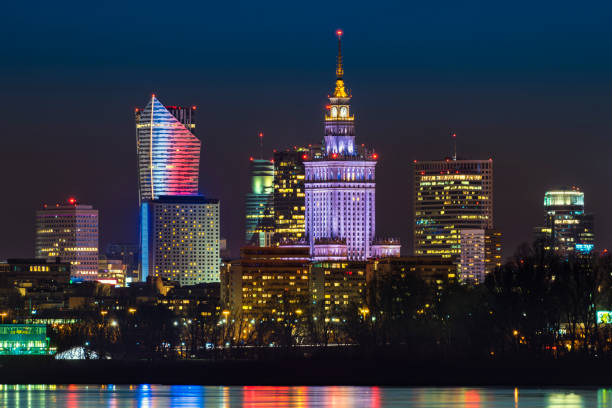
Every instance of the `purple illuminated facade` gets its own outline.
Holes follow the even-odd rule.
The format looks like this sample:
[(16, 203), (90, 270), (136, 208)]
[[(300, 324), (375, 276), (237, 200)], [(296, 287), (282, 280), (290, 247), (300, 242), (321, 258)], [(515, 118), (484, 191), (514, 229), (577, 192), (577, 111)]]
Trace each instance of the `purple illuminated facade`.
[(136, 109), (136, 135), (138, 160), (139, 202), (155, 199), (162, 196), (198, 195), (199, 167), (201, 144), (200, 140), (194, 135), (195, 125), (193, 118), (195, 111), (195, 107), (165, 106), (153, 95), (144, 109)]
[[(311, 157), (304, 161), (305, 171), (305, 220), (311, 255), (318, 259), (337, 259), (339, 255), (351, 260), (363, 260), (372, 256), (372, 244), (375, 234), (375, 172), (377, 154), (355, 145), (354, 118), (350, 112), (351, 95), (345, 89), (343, 78), (343, 70), (340, 43), (342, 32), (338, 30), (338, 60), (336, 72), (336, 85), (325, 115), (325, 152), (322, 157)], [(332, 252), (326, 254), (326, 249)]]

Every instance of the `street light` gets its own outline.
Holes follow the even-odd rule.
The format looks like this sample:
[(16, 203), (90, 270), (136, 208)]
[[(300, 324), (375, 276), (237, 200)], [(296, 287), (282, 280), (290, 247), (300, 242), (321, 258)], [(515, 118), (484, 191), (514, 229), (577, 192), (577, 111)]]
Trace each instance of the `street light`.
[(223, 314), (225, 319), (225, 323), (229, 322), (228, 321), (227, 319), (230, 313), (230, 311), (228, 310), (223, 310), (222, 313)]
[(365, 308), (360, 308), (359, 311), (361, 313), (364, 320), (365, 322), (366, 315), (369, 314), (370, 311), (369, 310), (366, 306)]
[(8, 314), (7, 312), (2, 312), (3, 313), (0, 313), (1, 318), (2, 316), (2, 324), (4, 324), (4, 318), (9, 315)]

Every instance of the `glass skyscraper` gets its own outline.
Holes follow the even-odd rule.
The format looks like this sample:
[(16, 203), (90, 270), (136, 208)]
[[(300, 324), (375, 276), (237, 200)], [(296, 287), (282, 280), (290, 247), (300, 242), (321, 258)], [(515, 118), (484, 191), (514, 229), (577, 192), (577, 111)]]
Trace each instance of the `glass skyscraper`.
[(273, 160), (256, 159), (250, 158), (251, 191), (246, 195), (245, 216), (245, 241), (247, 245), (264, 246), (270, 246), (271, 240), (274, 228), (274, 208), (273, 204), (274, 192), (274, 165)]
[(194, 134), (195, 128), (194, 115), (197, 107), (163, 106), (154, 94), (145, 108), (136, 110), (136, 125), (139, 183), (140, 221), (140, 278), (144, 281), (150, 276), (158, 276), (187, 285), (219, 281), (220, 256), (219, 201), (198, 195), (199, 169), (201, 142)]
[(161, 196), (193, 195), (198, 193), (199, 169), (201, 142), (194, 134), (195, 126), (193, 119), (195, 107), (188, 108), (173, 106), (166, 107), (153, 95), (144, 109), (136, 109), (136, 135), (138, 162), (139, 201), (155, 199)]
[(305, 224), (311, 252), (315, 259), (334, 259), (340, 257), (352, 260), (364, 260), (371, 256), (371, 247), (375, 232), (375, 172), (377, 154), (362, 147), (355, 147), (354, 118), (350, 112), (351, 95), (346, 91), (343, 79), (343, 68), (340, 44), (342, 32), (338, 30), (338, 58), (336, 72), (336, 85), (333, 94), (329, 99), (328, 111), (325, 117), (325, 139), (324, 154), (320, 157), (308, 157), (304, 160), (305, 172)]
[(546, 191), (544, 198), (545, 220), (544, 227), (537, 228), (537, 237), (546, 249), (550, 249), (562, 256), (568, 256), (572, 254), (581, 254), (590, 253), (594, 247), (594, 218), (592, 214), (585, 213), (584, 194), (578, 187), (565, 187)]

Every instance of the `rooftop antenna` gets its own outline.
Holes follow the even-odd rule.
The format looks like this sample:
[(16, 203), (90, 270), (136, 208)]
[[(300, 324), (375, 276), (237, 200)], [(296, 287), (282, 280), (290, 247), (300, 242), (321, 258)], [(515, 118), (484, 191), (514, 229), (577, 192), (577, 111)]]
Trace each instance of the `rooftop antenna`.
[(263, 132), (259, 132), (259, 136), (258, 134), (259, 139), (260, 157), (260, 159), (263, 159), (263, 140), (264, 134)]
[(452, 158), (455, 162), (457, 159), (457, 150), (456, 137), (456, 133), (452, 133), (453, 147), (453, 154)]

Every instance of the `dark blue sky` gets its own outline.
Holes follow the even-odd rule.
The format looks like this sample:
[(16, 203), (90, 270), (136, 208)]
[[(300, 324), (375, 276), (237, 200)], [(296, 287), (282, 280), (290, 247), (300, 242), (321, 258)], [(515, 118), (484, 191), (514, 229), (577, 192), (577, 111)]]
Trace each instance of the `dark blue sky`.
[(323, 133), (322, 116), (327, 94), (332, 90), (336, 47), (334, 30), (344, 29), (345, 80), (352, 91), (358, 142), (372, 145), (380, 154), (377, 178), (377, 230), (381, 236), (400, 236), (407, 250), (412, 246), (412, 160), (441, 158), (450, 153), (450, 130), (457, 132), (459, 154), (468, 158), (494, 158), (496, 226), (506, 234), (504, 253), (509, 256), (520, 242), (531, 239), (531, 229), (543, 219), (542, 199), (546, 187), (577, 184), (585, 189), (587, 209), (595, 213), (598, 249), (612, 246), (610, 137), (612, 104), (612, 6), (607, 2), (471, 2), (242, 2), (78, 2), (15, 2), (4, 4), (0, 16), (0, 177), (4, 198), (0, 203), (0, 258), (33, 255), (34, 212), (43, 202), (56, 203), (71, 194), (101, 210), (101, 245), (114, 241), (136, 241), (137, 213), (134, 107), (144, 105), (153, 91), (165, 105), (198, 105), (198, 136), (202, 139), (201, 192), (222, 199), (222, 234), (228, 238), (236, 256), (243, 236), (243, 204), (248, 182), (248, 157), (257, 151), (257, 133), (264, 130), (267, 149), (319, 142)]

